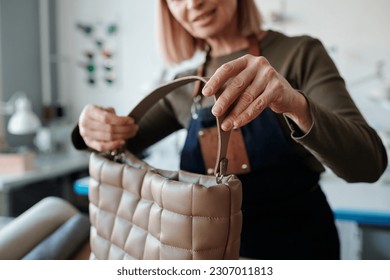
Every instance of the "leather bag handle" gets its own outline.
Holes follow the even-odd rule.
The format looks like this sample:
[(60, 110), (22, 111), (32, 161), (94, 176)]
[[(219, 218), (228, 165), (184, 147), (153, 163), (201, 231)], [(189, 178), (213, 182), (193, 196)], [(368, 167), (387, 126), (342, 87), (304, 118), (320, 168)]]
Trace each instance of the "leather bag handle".
[[(161, 99), (174, 90), (184, 85), (192, 82), (199, 81), (205, 84), (207, 82), (207, 78), (202, 77), (198, 76), (187, 76), (179, 78), (167, 83), (160, 86), (154, 90), (138, 103), (129, 114), (137, 123), (140, 121), (147, 111)], [(221, 123), (225, 116), (229, 111), (229, 109), (224, 116), (216, 117), (218, 130), (218, 144), (217, 157), (215, 167), (215, 174), (217, 178), (217, 182), (220, 183), (222, 179), (226, 174), (228, 160), (226, 157), (227, 152), (227, 148), (230, 136), (230, 131), (223, 131), (221, 128)], [(217, 100), (221, 92), (219, 92), (213, 97)]]

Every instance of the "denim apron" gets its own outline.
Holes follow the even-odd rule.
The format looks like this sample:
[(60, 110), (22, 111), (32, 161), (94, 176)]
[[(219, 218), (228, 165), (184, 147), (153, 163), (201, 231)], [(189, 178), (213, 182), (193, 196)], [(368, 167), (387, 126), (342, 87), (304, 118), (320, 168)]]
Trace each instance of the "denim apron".
[[(280, 120), (268, 107), (257, 118), (241, 128), (251, 167), (251, 172), (246, 174), (238, 175), (243, 185), (243, 199), (242, 203), (243, 223), (240, 254), (243, 257), (259, 259), (339, 259), (339, 242), (333, 214), (323, 193), (318, 184), (320, 174), (311, 170), (293, 150), (280, 125)], [(189, 123), (188, 132), (181, 156), (181, 169), (198, 173), (206, 174), (200, 146), (198, 139), (198, 131), (216, 125), (216, 121), (211, 112), (211, 107), (197, 109), (197, 118), (192, 118)]]

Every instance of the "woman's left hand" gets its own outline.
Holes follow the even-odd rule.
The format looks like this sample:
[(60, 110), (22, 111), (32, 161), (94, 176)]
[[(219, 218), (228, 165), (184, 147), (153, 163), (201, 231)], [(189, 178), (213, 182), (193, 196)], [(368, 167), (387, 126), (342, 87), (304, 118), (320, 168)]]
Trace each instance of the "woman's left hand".
[(285, 78), (276, 71), (264, 57), (258, 56), (246, 55), (222, 65), (215, 73), (206, 84), (202, 92), (204, 96), (212, 96), (222, 89), (222, 92), (212, 109), (212, 113), (216, 116), (222, 116), (231, 107), (230, 111), (226, 116), (222, 124), (222, 129), (226, 131), (243, 126), (254, 119), (267, 107), (276, 113), (283, 113), (295, 122), (301, 130), (305, 133), (309, 130), (312, 124), (312, 120), (307, 100), (302, 94), (292, 88)]

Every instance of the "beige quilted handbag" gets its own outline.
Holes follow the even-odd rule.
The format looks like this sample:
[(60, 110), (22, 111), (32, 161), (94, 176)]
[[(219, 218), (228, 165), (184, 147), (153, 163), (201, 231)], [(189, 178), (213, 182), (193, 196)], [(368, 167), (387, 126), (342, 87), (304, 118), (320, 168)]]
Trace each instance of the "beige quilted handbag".
[[(91, 178), (89, 191), (91, 232), (91, 259), (183, 259), (187, 260), (214, 259), (238, 259), (239, 255), (240, 237), (242, 221), (241, 204), (242, 197), (241, 182), (233, 175), (225, 176), (227, 159), (225, 158), (229, 134), (220, 130), (216, 172), (216, 176), (203, 175), (180, 171), (168, 171), (151, 167), (129, 152), (112, 157), (94, 153), (90, 157), (90, 174)], [(191, 76), (178, 79), (156, 89), (137, 105), (130, 114), (137, 122), (141, 119), (146, 109), (177, 87), (195, 81), (207, 82), (203, 78)]]

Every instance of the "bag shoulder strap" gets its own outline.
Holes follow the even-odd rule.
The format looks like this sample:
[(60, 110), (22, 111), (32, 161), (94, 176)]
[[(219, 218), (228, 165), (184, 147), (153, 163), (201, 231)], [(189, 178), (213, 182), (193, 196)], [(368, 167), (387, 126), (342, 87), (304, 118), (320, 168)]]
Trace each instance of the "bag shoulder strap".
[[(158, 87), (150, 93), (142, 100), (133, 109), (129, 114), (136, 122), (139, 122), (148, 110), (161, 99), (174, 90), (184, 85), (192, 82), (199, 81), (202, 83), (207, 83), (207, 78), (196, 76), (186, 76), (174, 80)], [(216, 165), (215, 170), (215, 174), (217, 177), (217, 182), (222, 180), (222, 177), (226, 175), (228, 160), (226, 157), (227, 149), (228, 144), (230, 136), (230, 131), (223, 131), (221, 128), (221, 123), (225, 116), (229, 111), (225, 115), (220, 117), (216, 117), (218, 130), (218, 147)], [(221, 92), (219, 92), (214, 96), (216, 101), (217, 100)]]

